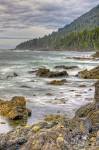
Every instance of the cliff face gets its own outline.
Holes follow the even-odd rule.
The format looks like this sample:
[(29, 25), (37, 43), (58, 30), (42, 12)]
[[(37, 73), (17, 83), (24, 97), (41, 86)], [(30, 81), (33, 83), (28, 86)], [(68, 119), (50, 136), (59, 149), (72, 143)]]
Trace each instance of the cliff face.
[(32, 50), (37, 49), (41, 50), (40, 49), (50, 50), (55, 49), (53, 50), (62, 49), (76, 49), (81, 50), (86, 49), (99, 50), (99, 4), (98, 6), (94, 8), (90, 11), (73, 21), (71, 24), (67, 25), (63, 28), (59, 29), (58, 32), (54, 32), (51, 34), (42, 38), (30, 40), (22, 43), (16, 46), (16, 49), (30, 49)]

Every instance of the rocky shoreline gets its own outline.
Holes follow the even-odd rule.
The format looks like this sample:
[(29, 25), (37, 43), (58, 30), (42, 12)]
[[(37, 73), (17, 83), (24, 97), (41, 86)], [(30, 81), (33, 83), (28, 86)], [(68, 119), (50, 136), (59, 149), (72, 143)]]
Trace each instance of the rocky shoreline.
[(99, 66), (96, 67), (90, 70), (85, 69), (85, 70), (79, 72), (78, 75), (80, 78), (89, 79), (99, 79)]
[(1, 134), (0, 137), (0, 150), (49, 150), (80, 150), (98, 150), (99, 148), (99, 80), (98, 80), (95, 85), (95, 95), (94, 102), (85, 106), (81, 107), (76, 113), (74, 118), (70, 119), (65, 116), (60, 114), (58, 115), (47, 115), (43, 121), (38, 123), (31, 126), (26, 125), (18, 127), (9, 132), (5, 134)]

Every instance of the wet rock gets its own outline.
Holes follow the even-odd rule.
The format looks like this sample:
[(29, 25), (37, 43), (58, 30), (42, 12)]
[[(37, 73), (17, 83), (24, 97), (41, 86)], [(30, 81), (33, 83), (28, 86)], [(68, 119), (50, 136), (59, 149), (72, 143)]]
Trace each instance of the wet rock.
[(94, 58), (99, 58), (99, 51), (96, 52), (96, 53), (91, 56)]
[(81, 95), (80, 94), (76, 94), (75, 96), (80, 97)]
[(81, 85), (78, 86), (80, 87), (86, 87), (86, 85), (85, 84), (81, 84)]
[(53, 96), (53, 94), (51, 93), (46, 93), (47, 96)]
[(48, 83), (48, 84), (55, 85), (64, 85), (65, 82), (66, 84), (66, 80), (64, 79), (60, 80), (53, 80), (49, 82)]
[(34, 135), (30, 136), (30, 137), (27, 143), (21, 147), (21, 150), (48, 150), (48, 149), (51, 150), (64, 150), (75, 149), (74, 147), (76, 146), (77, 149), (81, 149), (80, 148), (83, 144), (84, 141), (82, 137), (83, 137), (80, 132), (75, 131), (71, 131), (63, 126), (61, 125), (55, 125), (55, 126), (49, 129), (41, 130)]
[(44, 120), (48, 122), (58, 122), (58, 123), (64, 120), (66, 118), (64, 116), (60, 115), (51, 114), (46, 116), (45, 116)]
[(96, 67), (88, 71), (87, 69), (79, 72), (78, 75), (80, 78), (89, 79), (99, 79), (99, 66), (97, 67)]
[(31, 110), (27, 108), (28, 116), (30, 117), (32, 115), (32, 111)]
[[(96, 102), (89, 104), (80, 108), (76, 113), (74, 118), (70, 119), (66, 118), (67, 117), (61, 114), (47, 115), (44, 120), (44, 121), (31, 126), (26, 126), (17, 128), (6, 134), (1, 134), (0, 137), (0, 150), (18, 150), (16, 149), (25, 150), (81, 150), (79, 149), (90, 150), (99, 149), (99, 109), (96, 108)], [(24, 102), (20, 102), (20, 106), (24, 104)], [(96, 85), (95, 89), (96, 87), (97, 89), (97, 83)]]
[(6, 124), (6, 122), (0, 122), (0, 124)]
[(94, 112), (96, 108), (95, 105), (96, 104), (91, 103), (93, 104), (87, 104), (86, 106), (82, 106), (81, 108), (76, 111), (76, 116), (80, 117), (81, 118), (86, 117), (89, 113), (93, 111)]
[(80, 131), (86, 134), (90, 133), (92, 130), (92, 124), (91, 120), (86, 117), (81, 119), (80, 120)]
[(14, 73), (7, 75), (6, 79), (7, 77), (7, 79), (15, 77), (19, 76), (18, 75), (15, 71)]
[(99, 103), (99, 79), (95, 84), (95, 100), (98, 105)]
[(37, 76), (44, 77), (48, 77), (50, 72), (50, 70), (45, 68), (39, 68), (36, 73)]
[(77, 66), (70, 66), (61, 65), (53, 67), (56, 69), (68, 69), (66, 70), (71, 69), (77, 69), (79, 67)]
[(48, 103), (55, 104), (66, 104), (66, 99), (64, 98), (59, 98), (61, 99), (56, 98), (47, 102), (50, 102)]
[(1, 134), (0, 137), (0, 150), (16, 150), (20, 148), (18, 147), (22, 147), (20, 146), (27, 142), (29, 136), (30, 128), (31, 127), (27, 128), (27, 127), (22, 128), (24, 127), (20, 127), (16, 128), (16, 129), (11, 131), (6, 134)]
[(89, 132), (95, 132), (99, 130), (99, 107), (97, 107), (97, 104), (99, 104), (98, 102), (99, 100), (99, 81), (97, 81), (95, 85), (95, 101), (93, 103), (89, 104), (88, 104), (85, 106), (84, 106), (77, 110), (76, 114), (75, 116), (80, 118), (82, 118), (80, 119), (84, 121), (80, 121), (80, 127), (85, 130), (88, 129), (89, 129)]
[(96, 136), (96, 146), (98, 146), (99, 148), (99, 129)]
[(92, 60), (92, 58), (90, 57), (79, 57), (75, 56), (77, 57), (66, 57), (66, 59), (71, 59), (82, 60), (82, 61), (87, 60)]
[(36, 73), (37, 76), (42, 77), (50, 77), (48, 78), (59, 77), (68, 76), (68, 73), (65, 71), (59, 71), (61, 72), (55, 71), (50, 71), (49, 69), (43, 68), (39, 68)]
[(30, 115), (30, 109), (29, 111), (26, 107), (26, 99), (24, 97), (18, 96), (20, 97), (16, 96), (14, 97), (9, 101), (0, 100), (0, 115), (7, 117), (9, 119), (16, 120), (20, 119), (25, 118)]
[[(29, 126), (19, 127), (12, 131), (7, 133), (8, 134), (1, 134), (0, 137), (0, 150), (14, 150), (18, 149), (23, 150), (61, 150), (80, 149), (81, 149), (81, 147), (85, 148), (86, 146), (87, 134), (86, 136), (81, 132), (80, 131), (77, 126), (77, 121), (80, 122), (77, 120), (70, 120), (66, 119), (63, 115), (47, 115), (44, 122), (41, 122), (32, 126)], [(97, 138), (98, 140), (98, 135)], [(97, 143), (98, 145), (98, 142)]]
[(22, 88), (32, 88), (26, 85), (19, 86)]
[(33, 71), (28, 71), (29, 74), (33, 74), (37, 71), (35, 70), (31, 70)]
[(91, 120), (93, 128), (94, 129), (95, 127), (95, 130), (99, 129), (99, 109), (98, 111), (94, 111), (93, 113), (93, 111), (89, 113), (87, 117)]

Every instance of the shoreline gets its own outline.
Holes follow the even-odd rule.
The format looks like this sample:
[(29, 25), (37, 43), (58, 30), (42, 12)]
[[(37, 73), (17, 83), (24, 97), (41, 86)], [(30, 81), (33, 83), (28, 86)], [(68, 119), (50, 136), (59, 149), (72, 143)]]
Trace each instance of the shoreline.
[[(62, 49), (64, 48), (60, 49), (48, 48), (49, 49), (45, 48), (36, 48), (32, 49), (26, 49), (26, 50), (33, 51), (58, 51), (56, 52), (60, 51), (58, 52), (65, 51), (72, 51), (83, 52), (87, 52), (85, 51), (90, 52), (95, 52), (99, 51), (99, 49), (95, 50), (91, 49), (93, 50), (87, 49), (75, 49), (77, 48), (73, 49), (75, 48), (71, 49), (73, 48), (69, 49)], [(14, 48), (16, 49), (12, 49), (10, 50), (14, 51), (21, 50), (19, 51), (24, 50), (25, 51), (25, 49), (18, 49)]]
[[(77, 110), (73, 119), (69, 119), (65, 116), (60, 114), (58, 115), (47, 115), (43, 121), (38, 123), (31, 126), (27, 125), (22, 127), (18, 127), (9, 132), (5, 134), (1, 134), (0, 137), (0, 149), (2, 150), (6, 150), (6, 148), (16, 150), (16, 146), (17, 147), (21, 150), (37, 150), (39, 149), (44, 150), (45, 148), (43, 147), (51, 148), (51, 150), (58, 150), (67, 148), (67, 150), (72, 149), (76, 149), (85, 148), (85, 150), (93, 150), (93, 148), (99, 148), (99, 119), (98, 121), (99, 115), (99, 80), (98, 80), (95, 85), (95, 91), (94, 102), (86, 105)], [(53, 142), (49, 143), (49, 141), (50, 140)], [(13, 140), (11, 140), (12, 138), (13, 136)], [(7, 137), (7, 142), (6, 140)]]
[[(45, 103), (46, 108), (44, 113), (46, 114), (45, 118), (40, 121), (40, 123), (38, 119), (38, 123), (33, 123), (32, 119), (31, 125), (27, 124), (14, 128), (8, 132), (4, 134), (4, 133), (0, 134), (0, 150), (7, 150), (11, 149), (15, 150), (17, 149), (28, 150), (49, 150), (47, 149), (56, 150), (64, 150), (68, 149), (68, 150), (72, 149), (74, 150), (89, 147), (89, 150), (94, 146), (98, 146), (98, 132), (97, 127), (98, 121), (97, 123), (98, 111), (98, 106), (95, 101), (93, 102), (92, 101), (93, 99), (94, 85), (94, 79), (98, 78), (99, 66), (91, 68), (88, 70), (83, 70), (77, 66), (80, 64), (74, 65), (74, 64), (70, 66), (65, 63), (67, 62), (61, 64), (58, 59), (58, 63), (52, 65), (52, 68), (46, 67), (36, 67), (36, 72), (31, 68), (26, 70), (26, 78), (29, 74), (29, 82), (31, 77), (32, 81), (36, 76), (36, 81), (30, 82), (32, 86), (41, 85), (43, 86), (39, 88), (40, 92), (42, 89), (41, 95), (38, 91), (38, 93), (32, 93), (33, 89), (28, 84), (28, 88), (26, 82), (23, 86), (23, 82), (18, 88), (23, 90), (29, 90), (33, 97), (33, 104), (29, 109), (33, 110), (32, 116), (35, 118), (35, 114), (38, 115), (36, 109), (40, 109), (40, 107), (34, 107), (37, 105), (44, 106)], [(18, 105), (12, 107), (12, 101), (17, 98), (12, 98), (10, 103), (11, 109), (6, 110), (11, 113), (6, 113), (4, 108), (5, 117), (12, 118), (18, 118), (22, 117), (22, 112), (23, 110), (23, 116), (26, 116), (30, 112), (23, 104), (27, 104), (23, 97), (20, 98), (24, 100), (22, 104), (21, 102), (22, 108)], [(19, 70), (17, 72), (15, 69), (15, 73), (9, 74), (3, 79), (9, 81), (19, 81), (20, 77)], [(72, 105), (73, 112), (78, 108), (79, 108), (76, 112), (75, 116), (71, 119), (64, 113), (62, 114), (63, 110), (68, 109), (67, 114), (70, 106)], [(95, 98), (97, 101), (97, 92), (99, 89), (95, 91)], [(72, 73), (68, 72), (70, 68), (74, 69)], [(38, 96), (41, 96), (42, 95), (41, 100), (38, 101)], [(81, 106), (83, 104), (88, 104), (80, 108), (77, 106)], [(46, 110), (48, 105), (49, 105), (51, 109)], [(56, 113), (52, 110), (58, 108)], [(21, 80), (25, 78), (21, 74)], [(43, 114), (42, 108), (39, 113)], [(0, 104), (5, 104), (2, 100)], [(86, 102), (93, 103), (90, 104), (84, 103)], [(68, 70), (60, 70), (64, 68)], [(77, 73), (75, 75), (75, 67)], [(20, 100), (16, 101), (20, 104)], [(95, 83), (96, 89), (98, 88)], [(14, 114), (10, 111), (13, 110)], [(60, 78), (54, 78), (58, 76)], [(72, 77), (75, 77), (72, 81)], [(15, 100), (13, 104), (16, 104)], [(8, 105), (9, 106), (8, 102), (5, 103)], [(60, 105), (62, 107), (56, 107)], [(50, 116), (48, 112), (48, 110), (50, 112)], [(91, 82), (91, 77), (93, 82)], [(15, 122), (18, 123), (19, 120)], [(53, 60), (55, 59), (53, 56)], [(61, 78), (62, 76), (63, 74), (63, 78)], [(39, 79), (41, 79), (39, 83)], [(44, 89), (48, 88), (48, 90)], [(31, 101), (29, 105), (31, 105)], [(68, 90), (65, 89), (68, 88)], [(27, 52), (26, 55), (27, 57)], [(51, 57), (52, 59), (52, 54)], [(32, 58), (31, 61), (32, 63)], [(97, 62), (95, 65), (96, 66)], [(15, 68), (16, 70), (16, 65)], [(42, 93), (43, 91), (43, 96)], [(20, 114), (21, 111), (21, 116)], [(26, 122), (26, 117), (25, 119)]]

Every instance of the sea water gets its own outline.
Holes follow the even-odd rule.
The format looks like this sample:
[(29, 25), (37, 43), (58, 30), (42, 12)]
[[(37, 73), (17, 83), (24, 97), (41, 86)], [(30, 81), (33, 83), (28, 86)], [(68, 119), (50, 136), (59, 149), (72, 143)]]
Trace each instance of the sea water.
[[(32, 115), (28, 120), (27, 124), (32, 124), (44, 118), (45, 115), (50, 114), (57, 113), (59, 112), (64, 114), (68, 116), (68, 117), (72, 117), (75, 115), (75, 111), (80, 107), (84, 105), (93, 101), (94, 97), (94, 86), (95, 80), (85, 79), (81, 79), (76, 76), (79, 71), (86, 69), (90, 69), (98, 65), (99, 65), (99, 60), (95, 60), (91, 59), (91, 54), (92, 56), (93, 52), (87, 52), (65, 51), (28, 51), (30, 50), (25, 51), (19, 50), (15, 51), (7, 50), (0, 50), (0, 99), (9, 100), (14, 96), (22, 96), (26, 97), (27, 101), (27, 107), (31, 109), (32, 111)], [(40, 78), (36, 76), (35, 72), (38, 68), (43, 67), (49, 68), (51, 70), (56, 71), (56, 70), (60, 71), (62, 69), (55, 69), (55, 66), (59, 66), (57, 65), (73, 66), (77, 66), (78, 68), (67, 70), (67, 71), (69, 75), (68, 77), (56, 78), (59, 79), (66, 79), (67, 81), (64, 85), (60, 86), (56, 86), (50, 85), (47, 83), (53, 79), (47, 78)], [(6, 132), (13, 128), (10, 126), (8, 121), (4, 118), (0, 116), (0, 132)], [(64, 99), (65, 103), (58, 103), (59, 99)], [(19, 76), (14, 77), (13, 78), (13, 73), (15, 73)], [(86, 58), (85, 60), (81, 58)], [(86, 85), (84, 86), (79, 86), (81, 85)], [(79, 59), (78, 60), (79, 56), (81, 59)], [(5, 124), (1, 123), (4, 122)], [(50, 92), (50, 97), (49, 95)]]

